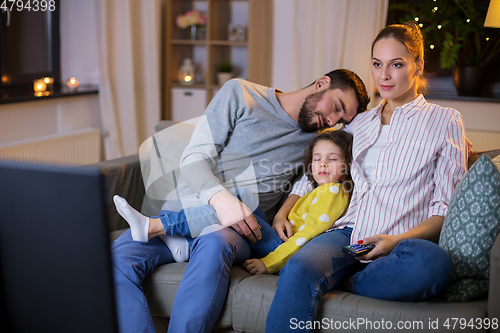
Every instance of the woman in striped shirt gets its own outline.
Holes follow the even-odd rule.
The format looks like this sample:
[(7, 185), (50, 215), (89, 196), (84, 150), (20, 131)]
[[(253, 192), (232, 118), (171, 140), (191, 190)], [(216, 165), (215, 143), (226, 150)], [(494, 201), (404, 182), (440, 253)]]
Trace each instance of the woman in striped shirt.
[[(267, 318), (266, 332), (284, 332), (291, 329), (291, 319), (305, 323), (314, 321), (320, 300), (324, 293), (335, 288), (344, 288), (356, 294), (379, 299), (414, 302), (439, 294), (446, 284), (450, 268), (450, 261), (446, 253), (436, 244), (452, 193), (458, 181), (465, 175), (467, 158), (466, 141), (461, 115), (458, 111), (428, 103), (420, 92), (425, 85), (423, 77), (423, 38), (420, 30), (414, 22), (408, 22), (403, 25), (391, 25), (382, 30), (372, 44), (372, 76), (383, 100), (376, 108), (360, 114), (344, 128), (354, 136), (351, 172), (355, 186), (347, 213), (335, 225), (335, 229), (314, 238), (292, 257), (281, 271), (277, 290)], [(375, 248), (367, 254), (356, 259), (342, 252), (343, 247), (352, 243), (375, 244)], [(307, 180), (303, 178), (294, 188), (283, 209), (291, 206), (308, 188)], [(276, 218), (272, 224), (282, 239), (290, 238), (288, 221)]]

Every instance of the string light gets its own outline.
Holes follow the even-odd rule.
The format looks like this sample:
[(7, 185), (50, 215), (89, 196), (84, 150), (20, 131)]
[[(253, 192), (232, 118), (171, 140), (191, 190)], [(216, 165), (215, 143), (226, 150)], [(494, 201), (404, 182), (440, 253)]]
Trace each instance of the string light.
[(467, 19), (466, 22), (469, 23), (470, 23), (470, 19)]
[(438, 7), (434, 7), (432, 11), (434, 14), (438, 9)]
[(419, 22), (417, 21), (419, 21), (419, 17), (415, 17), (415, 21)]
[(440, 29), (442, 28), (442, 25), (438, 25), (437, 28)]
[(434, 45), (430, 45), (430, 49), (434, 49), (435, 46)]
[(489, 37), (486, 37), (486, 41), (489, 41)]
[(419, 25), (420, 28), (423, 28), (423, 24), (421, 22)]

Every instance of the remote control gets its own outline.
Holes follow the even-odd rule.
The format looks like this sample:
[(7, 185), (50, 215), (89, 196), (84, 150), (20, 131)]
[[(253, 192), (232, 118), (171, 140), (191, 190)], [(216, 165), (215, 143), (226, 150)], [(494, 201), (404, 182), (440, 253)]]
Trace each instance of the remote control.
[(361, 256), (370, 252), (375, 246), (374, 242), (370, 244), (364, 245), (354, 244), (346, 246), (343, 248), (343, 252), (344, 252), (353, 256), (358, 257), (356, 256)]

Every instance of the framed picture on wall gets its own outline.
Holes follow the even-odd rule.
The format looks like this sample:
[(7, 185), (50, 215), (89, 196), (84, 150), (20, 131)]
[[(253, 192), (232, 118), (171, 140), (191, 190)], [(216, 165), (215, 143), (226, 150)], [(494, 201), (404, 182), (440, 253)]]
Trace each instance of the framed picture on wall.
[(240, 42), (246, 41), (246, 27), (236, 24), (230, 24), (229, 26), (228, 37), (229, 41), (242, 41)]

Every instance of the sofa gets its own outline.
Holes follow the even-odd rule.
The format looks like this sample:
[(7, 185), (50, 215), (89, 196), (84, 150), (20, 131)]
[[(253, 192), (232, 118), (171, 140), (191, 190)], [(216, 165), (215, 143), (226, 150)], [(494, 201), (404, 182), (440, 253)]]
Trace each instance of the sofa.
[[(416, 303), (409, 303), (371, 299), (343, 291), (333, 290), (324, 295), (320, 303), (315, 332), (383, 332), (387, 331), (444, 332), (454, 331), (467, 332), (489, 332), (500, 331), (497, 324), (500, 317), (500, 236), (495, 237), (489, 260), (490, 266), (489, 289), (487, 298), (461, 302), (447, 302), (439, 297)], [(276, 289), (278, 279), (278, 275), (251, 275), (240, 267), (231, 267), (228, 295), (213, 332), (264, 332), (266, 317)], [(129, 226), (117, 213), (111, 197), (116, 194), (125, 198), (136, 209), (141, 210), (145, 194), (139, 155), (134, 155), (98, 163), (97, 165), (105, 176), (106, 197), (110, 232), (113, 241)], [(154, 319), (157, 332), (165, 332), (172, 309), (173, 300), (188, 263), (174, 263), (159, 267), (153, 274), (146, 278), (143, 287)], [(473, 164), (484, 152), (470, 156), (469, 165)], [(291, 325), (299, 330), (308, 323), (300, 323), (291, 321)], [(493, 151), (498, 155), (499, 151)]]

